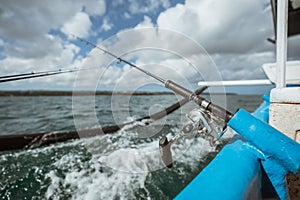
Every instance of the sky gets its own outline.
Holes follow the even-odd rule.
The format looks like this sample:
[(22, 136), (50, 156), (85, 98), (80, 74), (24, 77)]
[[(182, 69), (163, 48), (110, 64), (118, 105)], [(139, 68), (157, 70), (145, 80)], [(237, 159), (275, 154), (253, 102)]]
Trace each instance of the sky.
[[(261, 67), (264, 63), (275, 62), (275, 45), (266, 40), (274, 36), (271, 6), (268, 0), (142, 0), (91, 0), (87, 1), (65, 0), (40, 1), (34, 0), (1, 0), (0, 7), (0, 74), (3, 75), (71, 68), (91, 68), (91, 70), (83, 70), (77, 73), (67, 73), (59, 75), (18, 81), (0, 84), (0, 90), (72, 90), (76, 89), (119, 90), (162, 90), (162, 86), (156, 81), (142, 74), (128, 65), (116, 62), (112, 57), (76, 39), (74, 35), (96, 44), (165, 79), (175, 80), (191, 88), (196, 88), (199, 81), (265, 79), (266, 77)], [(300, 37), (296, 36), (289, 39), (288, 60), (300, 60)], [(268, 91), (271, 87), (237, 87), (229, 88), (228, 92), (249, 93), (263, 93)]]

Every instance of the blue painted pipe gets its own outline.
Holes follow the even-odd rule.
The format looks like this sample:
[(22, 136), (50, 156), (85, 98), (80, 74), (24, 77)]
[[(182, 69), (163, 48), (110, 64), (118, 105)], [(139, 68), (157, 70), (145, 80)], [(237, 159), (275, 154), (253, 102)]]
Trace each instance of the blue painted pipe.
[(300, 163), (300, 146), (299, 144), (271, 126), (254, 117), (246, 111), (242, 109), (240, 109), (229, 122), (228, 125), (232, 128), (249, 142), (262, 151), (263, 151), (265, 155), (269, 157), (272, 156), (283, 162), (281, 164), (290, 170), (294, 173), (298, 171)]
[[(251, 195), (251, 199), (259, 199), (259, 194), (256, 192), (260, 190), (261, 171), (258, 159), (259, 154), (254, 151), (252, 147), (238, 139), (237, 141), (229, 145), (226, 145), (222, 150), (206, 168), (183, 190), (176, 196), (175, 200), (206, 199), (214, 200), (212, 199), (221, 200), (244, 199), (250, 195)], [(251, 186), (257, 189), (255, 194), (251, 194), (250, 190), (249, 190)]]
[(278, 195), (282, 199), (288, 199), (284, 178), (287, 172), (297, 173), (300, 165), (300, 145), (263, 121), (268, 121), (268, 109), (269, 105), (268, 96), (264, 96), (265, 101), (259, 109), (257, 109), (253, 115), (242, 109), (237, 112), (229, 122), (228, 125), (236, 131), (240, 135), (248, 141), (246, 143), (239, 140), (231, 144), (226, 145), (222, 150), (208, 166), (183, 190), (176, 196), (175, 200), (188, 199), (243, 199), (250, 196), (251, 199), (259, 199), (261, 194), (251, 194), (250, 188), (255, 188), (260, 192), (260, 181), (261, 177), (260, 160)]
[(241, 108), (232, 118), (229, 122), (228, 125), (244, 138), (252, 145), (259, 149), (264, 156), (262, 160), (262, 164), (276, 191), (281, 199), (288, 199), (284, 178), (288, 171), (289, 172), (297, 173), (300, 166), (300, 145), (296, 142), (266, 123), (256, 118)]

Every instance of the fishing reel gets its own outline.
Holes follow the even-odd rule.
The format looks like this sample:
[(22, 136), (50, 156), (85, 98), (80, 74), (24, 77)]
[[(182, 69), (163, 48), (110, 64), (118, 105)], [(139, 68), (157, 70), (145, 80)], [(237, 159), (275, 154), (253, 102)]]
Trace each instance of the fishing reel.
[(220, 139), (226, 130), (226, 126), (223, 120), (214, 115), (210, 112), (201, 108), (198, 108), (193, 110), (186, 116), (188, 120), (186, 124), (182, 127), (179, 133), (170, 140), (165, 136), (161, 138), (159, 142), (160, 154), (163, 161), (166, 166), (170, 168), (173, 164), (171, 148), (171, 145), (179, 139), (185, 136), (199, 136), (204, 139), (207, 140), (212, 147), (216, 145), (218, 140)]

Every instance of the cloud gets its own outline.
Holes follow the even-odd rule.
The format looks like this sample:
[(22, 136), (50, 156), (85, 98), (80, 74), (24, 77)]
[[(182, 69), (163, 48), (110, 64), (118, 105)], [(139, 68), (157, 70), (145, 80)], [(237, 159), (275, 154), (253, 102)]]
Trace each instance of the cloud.
[(167, 8), (170, 6), (170, 2), (167, 0), (152, 0), (140, 1), (130, 0), (128, 1), (129, 7), (129, 12), (132, 14), (144, 13), (148, 13), (157, 11), (160, 7)]
[(243, 54), (216, 54), (212, 56), (214, 61), (217, 65), (221, 73), (224, 80), (240, 80), (262, 79), (266, 78), (264, 73), (261, 67), (264, 63), (274, 62), (275, 56), (274, 51), (265, 51), (267, 52), (262, 52)]
[(104, 18), (102, 22), (101, 28), (99, 29), (106, 31), (108, 31), (112, 29), (113, 25), (114, 24), (110, 23), (108, 18)]
[(54, 37), (52, 35), (46, 34), (44, 35), (40, 35), (34, 38), (34, 39), (30, 41), (26, 40), (20, 40), (15, 42), (18, 44), (12, 43), (4, 43), (4, 45), (6, 56), (15, 57), (26, 59), (34, 59), (44, 57), (50, 54), (56, 55), (60, 52), (56, 51), (61, 48), (61, 42), (60, 38)]
[(167, 28), (181, 32), (192, 38), (205, 48), (211, 56), (218, 67), (222, 75), (224, 80), (265, 78), (264, 74), (261, 68), (262, 64), (268, 62), (275, 62), (274, 46), (265, 39), (273, 35), (273, 28), (272, 15), (268, 1), (255, 0), (251, 1), (229, 0), (220, 1), (214, 0), (209, 0), (201, 1), (195, 0), (185, 1), (185, 4), (177, 4), (177, 6), (168, 9), (160, 14), (157, 20), (157, 25), (162, 28)]
[(73, 15), (81, 10), (83, 4), (74, 3), (70, 1), (59, 2), (61, 1), (42, 2), (33, 0), (17, 1), (13, 0), (11, 1), (1, 1), (1, 7), (2, 11), (0, 17), (0, 26), (6, 28), (1, 28), (0, 32), (0, 36), (5, 38), (7, 40), (29, 40), (49, 32), (49, 30), (59, 28), (66, 20), (71, 19)]
[(75, 16), (64, 24), (61, 29), (62, 32), (71, 37), (72, 34), (74, 34), (80, 37), (84, 38), (89, 36), (89, 32), (91, 28), (92, 24), (92, 23), (89, 18), (89, 15), (83, 12), (77, 12)]
[[(73, 67), (81, 62), (82, 57), (78, 55), (80, 48), (68, 41), (63, 40), (60, 30), (67, 34), (74, 33), (82, 37), (87, 37), (90, 33), (92, 23), (89, 16), (99, 16), (104, 14), (106, 10), (105, 0), (76, 1), (70, 0), (61, 1), (57, 0), (46, 2), (31, 0), (18, 1), (12, 0), (10, 1), (1, 1), (0, 12), (0, 27), (0, 39), (2, 42), (0, 62), (1, 69), (1, 74), (7, 74), (20, 73), (34, 71), (46, 71), (60, 68)], [(34, 79), (11, 83), (14, 85), (21, 87), (28, 85), (29, 89), (34, 85), (29, 83), (52, 83), (44, 85), (46, 87), (58, 85), (72, 85), (72, 80), (75, 74), (65, 74), (57, 76), (46, 77), (39, 79)]]
[[(174, 7), (166, 10), (159, 15), (156, 22), (151, 20), (149, 16), (144, 16), (144, 20), (137, 25), (132, 29), (123, 30), (116, 34), (114, 38), (109, 42), (102, 44), (118, 55), (123, 55), (128, 59), (150, 71), (155, 74), (159, 75), (166, 79), (170, 79), (185, 83), (189, 82), (194, 83), (201, 80), (225, 80), (246, 79), (265, 78), (264, 74), (261, 68), (262, 64), (268, 62), (274, 62), (275, 57), (274, 50), (274, 46), (266, 41), (266, 38), (273, 34), (272, 16), (270, 8), (266, 3), (259, 0), (247, 1), (234, 0), (234, 2), (227, 0), (221, 2), (216, 0), (208, 0), (204, 1), (190, 0), (182, 4), (178, 4)], [(113, 77), (107, 76), (102, 76), (113, 81), (105, 81), (102, 83), (109, 84), (118, 83), (119, 86), (128, 87), (138, 84), (143, 84), (150, 80), (148, 77), (133, 69), (125, 71), (120, 71), (118, 66), (110, 66), (110, 69), (118, 71), (117, 75)], [(90, 55), (98, 65), (103, 62), (93, 57), (93, 51)], [(144, 27), (152, 27), (147, 31)], [(154, 48), (152, 53), (148, 48)], [(158, 28), (154, 28), (157, 24)]]
[(89, 15), (96, 16), (100, 16), (104, 14), (106, 10), (106, 2), (103, 0), (96, 0), (92, 1), (90, 0), (89, 1), (85, 1), (85, 10)]
[[(143, 84), (151, 80), (129, 66), (114, 63), (114, 59), (106, 55), (101, 55), (98, 50), (92, 50), (88, 57), (82, 58), (84, 52), (91, 47), (79, 49), (74, 40), (68, 41), (64, 40), (65, 36), (73, 33), (81, 37), (91, 37), (116, 54), (120, 55), (146, 69), (167, 79), (173, 79), (183, 83), (188, 80), (194, 82), (201, 80), (213, 80), (221, 78), (229, 80), (234, 79), (241, 79), (264, 78), (264, 74), (260, 68), (263, 63), (275, 61), (275, 47), (265, 40), (274, 34), (271, 12), (268, 0), (222, 0), (189, 0), (170, 8), (170, 0), (149, 0), (145, 1), (121, 0), (116, 1), (92, 0), (87, 2), (70, 0), (45, 2), (30, 0), (18, 1), (12, 0), (0, 2), (0, 26), (5, 28), (0, 28), (0, 59), (1, 73), (6, 74), (13, 72), (24, 72), (34, 70), (46, 70), (74, 65), (89, 67), (99, 67), (98, 71), (85, 72), (81, 78), (87, 80), (87, 85), (91, 85), (89, 81), (96, 81), (103, 78), (99, 83), (108, 88), (113, 88), (117, 82), (119, 86), (133, 87), (137, 84)], [(66, 74), (59, 77), (31, 80), (41, 83), (46, 80), (54, 84), (64, 84), (59, 80), (67, 80), (66, 84), (71, 85), (74, 75)], [(294, 37), (290, 39), (289, 55), (293, 59), (299, 59), (299, 37)], [(96, 30), (103, 30), (101, 34), (108, 35), (113, 31), (117, 31), (110, 41), (102, 42), (103, 38), (94, 38)], [(144, 18), (133, 28), (131, 22), (135, 23), (144, 16)], [(117, 21), (119, 16), (125, 16), (125, 21)], [(122, 23), (124, 30), (118, 30), (118, 26)], [(103, 24), (99, 24), (102, 20)]]
[[(212, 61), (203, 48), (194, 41), (182, 34), (170, 30), (158, 29), (156, 28), (149, 17), (145, 16), (143, 21), (133, 28), (118, 32), (115, 36), (99, 45), (105, 47), (116, 55), (120, 56), (153, 73), (165, 79), (171, 79), (189, 86), (192, 79), (219, 80), (219, 72), (211, 73), (217, 70)], [(117, 84), (118, 89), (122, 89), (134, 88), (138, 85), (153, 83), (158, 83), (154, 79), (150, 78), (136, 69), (124, 70), (119, 69), (123, 67), (132, 68), (126, 65), (117, 66), (114, 62), (116, 60), (107, 54), (103, 54), (97, 49), (93, 49), (88, 58), (86, 58), (82, 64), (83, 67), (96, 66), (100, 66), (101, 71), (96, 78), (94, 74), (88, 75), (88, 77), (94, 77), (93, 79), (85, 77), (78, 81), (85, 86), (89, 85), (84, 80), (90, 81), (90, 87), (99, 80), (99, 84), (103, 84), (102, 86), (114, 88)], [(105, 75), (110, 71), (119, 72), (115, 76)]]
[(233, 0), (223, 0), (225, 1), (211, 0), (202, 1), (196, 0), (185, 1), (185, 4), (177, 4), (177, 6), (169, 9), (159, 15), (157, 21), (158, 27), (167, 28), (179, 31), (193, 38), (207, 49), (208, 53), (243, 53), (255, 50), (259, 48), (263, 50), (267, 49), (265, 39), (273, 34), (273, 28), (270, 7), (265, 8), (265, 2), (260, 0), (247, 1)]
[[(25, 48), (29, 49), (33, 46), (41, 43), (45, 39), (49, 41), (47, 38), (50, 32), (57, 31), (63, 27), (65, 32), (74, 30), (83, 35), (87, 35), (87, 30), (91, 25), (87, 14), (82, 12), (83, 8), (89, 15), (103, 15), (106, 9), (104, 0), (91, 0), (86, 2), (69, 0), (62, 1), (56, 0), (45, 2), (30, 0), (19, 1), (15, 0), (9, 1), (1, 1), (0, 12), (0, 26), (5, 28), (0, 28), (0, 38), (6, 43), (6, 47)], [(80, 20), (77, 24), (74, 20)], [(76, 25), (84, 27), (73, 27)], [(37, 49), (37, 54), (41, 50)], [(51, 41), (52, 45), (55, 41)], [(50, 47), (46, 45), (45, 47)]]
[[(30, 59), (22, 57), (17, 57), (9, 56), (4, 59), (0, 61), (1, 65), (1, 73), (4, 74), (21, 73), (33, 71), (41, 71), (56, 70), (62, 68), (75, 67), (72, 66), (75, 54), (79, 53), (79, 48), (73, 44), (67, 42), (63, 42), (58, 38), (53, 38), (53, 41), (60, 41), (62, 45), (56, 45), (53, 51), (59, 52), (55, 54), (54, 53), (50, 53), (46, 55), (41, 57), (37, 57)], [(66, 74), (59, 77), (52, 76), (34, 80), (35, 82), (39, 83), (51, 80), (51, 82), (59, 83), (64, 81), (64, 77), (68, 79), (69, 75)], [(65, 84), (70, 84), (69, 82), (65, 82)], [(53, 37), (52, 35), (48, 37)]]
[(154, 27), (154, 24), (152, 22), (150, 17), (146, 16), (145, 15), (143, 21), (138, 24), (135, 28), (135, 29), (142, 28), (147, 28)]
[(127, 11), (126, 13), (125, 11), (124, 16), (126, 19), (130, 19), (131, 17), (131, 16)]

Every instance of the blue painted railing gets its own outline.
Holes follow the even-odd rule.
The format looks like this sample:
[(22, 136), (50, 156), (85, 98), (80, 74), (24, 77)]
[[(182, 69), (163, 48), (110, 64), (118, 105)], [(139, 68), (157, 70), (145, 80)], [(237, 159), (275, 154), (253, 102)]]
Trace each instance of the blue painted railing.
[(238, 140), (225, 146), (222, 150), (206, 168), (185, 188), (176, 196), (175, 200), (186, 199), (244, 199), (250, 196), (254, 199), (260, 198), (260, 194), (261, 170), (260, 165), (262, 164), (278, 195), (282, 199), (288, 199), (287, 191), (284, 179), (285, 175), (289, 172), (297, 173), (300, 165), (300, 145), (266, 123), (268, 120), (268, 108), (269, 106), (268, 95), (264, 96), (265, 101), (252, 115), (241, 108), (227, 124), (248, 142)]

